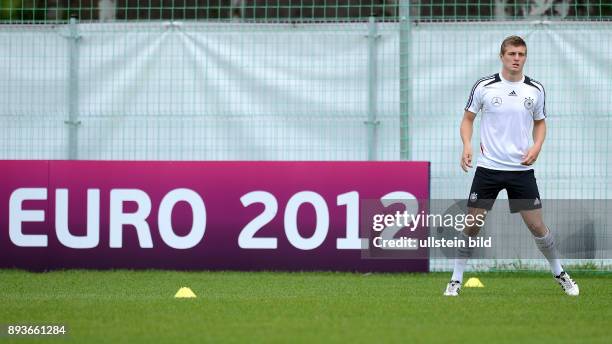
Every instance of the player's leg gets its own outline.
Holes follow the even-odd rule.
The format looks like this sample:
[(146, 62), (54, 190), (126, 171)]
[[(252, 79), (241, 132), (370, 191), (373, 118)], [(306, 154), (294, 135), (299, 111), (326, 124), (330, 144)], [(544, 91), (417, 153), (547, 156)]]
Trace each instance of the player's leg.
[(521, 216), (525, 224), (532, 234), (536, 245), (549, 262), (552, 273), (556, 276), (560, 275), (563, 271), (556, 247), (553, 235), (544, 223), (541, 209), (536, 209), (532, 210), (524, 210), (520, 211)]
[(544, 223), (541, 209), (534, 209), (532, 210), (524, 210), (520, 211), (522, 218), (534, 237), (535, 244), (548, 261), (552, 272), (555, 278), (567, 295), (575, 296), (579, 295), (579, 287), (563, 269), (554, 238), (551, 232)]
[(512, 172), (510, 177), (508, 178), (506, 187), (510, 203), (510, 209), (512, 213), (520, 212), (524, 222), (532, 234), (536, 245), (548, 261), (552, 272), (557, 281), (568, 295), (579, 295), (579, 290), (577, 285), (563, 269), (561, 263), (553, 235), (543, 221), (542, 209), (542, 203), (533, 170), (528, 171)]
[[(484, 218), (487, 211), (491, 209), (499, 192), (503, 188), (503, 184), (500, 178), (500, 171), (491, 170), (478, 167), (475, 173), (468, 200), (468, 213), (475, 217)], [(451, 280), (447, 285), (444, 295), (449, 296), (457, 296), (460, 290), (463, 279), (463, 274), (468, 261), (472, 254), (473, 250), (467, 243), (469, 237), (477, 235), (481, 228), (476, 223), (471, 223), (469, 227), (467, 223), (465, 228), (460, 234), (461, 238), (466, 244), (456, 248), (453, 272)]]
[[(462, 285), (464, 271), (468, 261), (471, 258), (474, 248), (468, 246), (469, 237), (473, 237), (478, 235), (480, 228), (475, 222), (470, 226), (466, 226), (464, 230), (460, 234), (461, 241), (465, 244), (456, 248), (455, 255), (453, 273), (445, 291), (444, 295), (449, 296), (457, 296), (461, 288), (461, 283)], [(468, 213), (476, 218), (484, 219), (488, 210), (483, 208), (472, 208), (468, 208)]]

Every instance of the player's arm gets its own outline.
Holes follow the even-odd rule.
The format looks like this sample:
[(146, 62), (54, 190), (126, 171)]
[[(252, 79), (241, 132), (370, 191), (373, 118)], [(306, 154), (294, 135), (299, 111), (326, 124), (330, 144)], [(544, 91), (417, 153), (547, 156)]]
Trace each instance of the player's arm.
[(461, 139), (463, 143), (463, 150), (461, 160), (461, 167), (466, 173), (468, 170), (468, 168), (472, 168), (472, 161), (473, 155), (471, 142), (473, 131), (474, 120), (477, 114), (466, 110), (463, 117), (460, 128), (460, 133)]
[(525, 155), (522, 164), (528, 166), (532, 165), (536, 161), (541, 150), (545, 139), (546, 133), (546, 128), (545, 119), (539, 120), (534, 120), (533, 133), (534, 144), (528, 151)]

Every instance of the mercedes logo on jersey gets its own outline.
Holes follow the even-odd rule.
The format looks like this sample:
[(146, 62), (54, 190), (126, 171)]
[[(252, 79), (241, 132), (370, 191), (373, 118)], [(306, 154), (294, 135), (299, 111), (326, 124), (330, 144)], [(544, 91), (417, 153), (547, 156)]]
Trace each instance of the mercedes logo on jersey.
[(525, 98), (524, 105), (526, 109), (531, 110), (533, 107), (533, 99), (529, 97), (530, 98)]
[(502, 102), (502, 101), (501, 97), (493, 97), (491, 101), (492, 105), (496, 106), (497, 107), (501, 106)]

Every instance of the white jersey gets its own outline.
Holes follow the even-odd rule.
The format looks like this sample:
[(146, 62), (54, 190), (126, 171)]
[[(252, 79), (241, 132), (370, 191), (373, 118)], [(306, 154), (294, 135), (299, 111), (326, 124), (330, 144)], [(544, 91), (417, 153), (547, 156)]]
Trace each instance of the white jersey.
[(465, 110), (477, 114), (480, 110), (482, 118), (480, 123), (481, 139), (480, 148), (481, 154), (477, 165), (488, 169), (512, 171), (530, 170), (532, 166), (520, 165), (532, 143), (533, 120), (541, 120), (546, 117), (545, 104), (545, 93), (543, 85), (525, 75), (521, 81), (514, 82), (505, 80), (500, 73), (492, 75), (478, 80), (472, 89)]

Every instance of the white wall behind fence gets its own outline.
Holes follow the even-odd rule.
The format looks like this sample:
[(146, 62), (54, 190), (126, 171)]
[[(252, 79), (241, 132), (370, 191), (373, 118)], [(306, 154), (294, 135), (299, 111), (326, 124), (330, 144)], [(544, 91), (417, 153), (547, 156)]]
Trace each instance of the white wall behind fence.
[[(12, 137), (14, 145), (1, 151), (2, 158), (63, 158), (63, 142), (55, 140), (53, 154), (43, 154), (44, 143), (31, 139), (28, 118), (37, 117), (51, 126), (58, 135), (65, 136), (62, 124), (68, 118), (66, 102), (78, 101), (79, 133), (79, 159), (140, 159), (193, 160), (227, 159), (268, 160), (362, 160), (367, 158), (368, 93), (375, 90), (381, 142), (377, 150), (379, 159), (393, 160), (398, 157), (399, 128), (399, 62), (397, 31), (388, 25), (380, 25), (376, 49), (378, 82), (370, 89), (368, 78), (368, 24), (289, 25), (189, 24), (174, 26), (161, 23), (79, 25), (78, 96), (68, 98), (68, 54), (67, 39), (60, 36), (69, 30), (65, 28), (39, 30), (44, 36), (36, 36), (26, 29), (3, 30), (0, 36), (0, 54), (5, 57), (0, 77), (8, 81), (2, 88), (13, 93), (3, 92), (1, 102), (10, 101), (10, 106), (0, 109), (0, 114), (24, 135)], [(54, 54), (40, 55), (43, 50), (52, 50)], [(17, 45), (20, 49), (8, 48)]]

